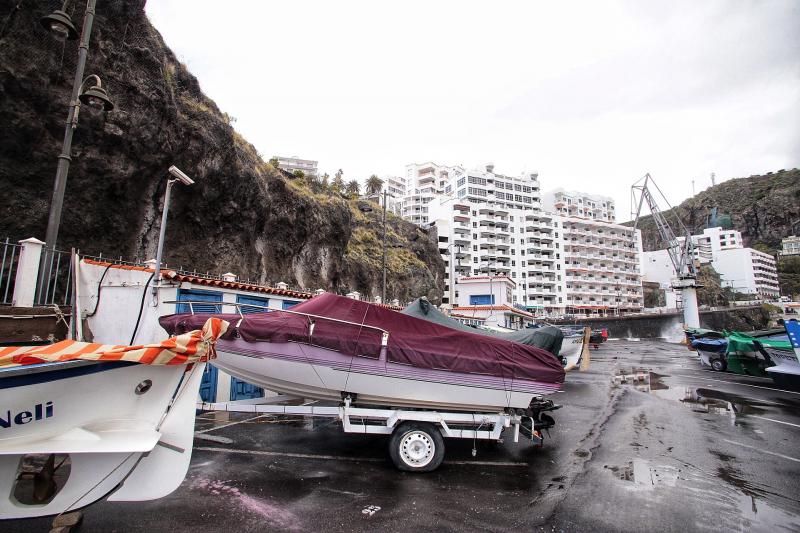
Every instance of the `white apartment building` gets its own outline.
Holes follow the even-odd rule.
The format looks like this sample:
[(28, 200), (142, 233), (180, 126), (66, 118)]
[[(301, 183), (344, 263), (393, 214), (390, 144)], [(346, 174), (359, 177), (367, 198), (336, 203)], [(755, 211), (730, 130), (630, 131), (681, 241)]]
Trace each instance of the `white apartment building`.
[(567, 191), (562, 188), (557, 188), (543, 194), (542, 202), (545, 209), (562, 217), (573, 217), (614, 223), (616, 219), (615, 205), (612, 198), (599, 195), (593, 195), (576, 191)]
[[(694, 245), (694, 259), (702, 263), (709, 263), (721, 250), (738, 249), (743, 248), (743, 243), (741, 233), (735, 230), (725, 230), (719, 227), (706, 228), (701, 235), (694, 235), (691, 237)], [(678, 240), (682, 245), (685, 238), (679, 235)]]
[(468, 169), (424, 163), (407, 166), (409, 188), (403, 204), (404, 218), (416, 223), (436, 226), (439, 248), (446, 265), (444, 303), (452, 306), (461, 300), (459, 282), (452, 285), (450, 280), (476, 276), (506, 276), (511, 282), (509, 306), (538, 315), (572, 313), (640, 312), (643, 302), (639, 257), (641, 242), (640, 234), (627, 227), (615, 224), (614, 202), (610, 198), (575, 192), (567, 193), (560, 189), (545, 195), (550, 209), (564, 214), (551, 214), (543, 209), (538, 173), (530, 173), (515, 177), (496, 173), (492, 164), (482, 169)]
[(452, 186), (448, 189), (451, 179), (462, 175), (464, 171), (461, 167), (449, 167), (430, 162), (420, 164), (410, 164), (406, 166), (405, 185), (405, 194), (401, 207), (401, 216), (419, 225), (429, 224), (432, 220), (430, 213), (430, 203), (444, 194), (452, 194)]
[(641, 310), (643, 303), (639, 265), (640, 237), (629, 228), (612, 223), (615, 217), (613, 199), (581, 193), (571, 193), (569, 198), (561, 191), (550, 192), (551, 209), (555, 210), (555, 203), (575, 199), (576, 209), (566, 209), (575, 216), (559, 216), (543, 211), (538, 173), (530, 173), (515, 177), (495, 173), (493, 164), (481, 169), (465, 170), (461, 167), (445, 167), (428, 163), (408, 166), (410, 179), (416, 180), (413, 193), (410, 186), (404, 204), (405, 218), (417, 223), (436, 226), (440, 252), (446, 264), (444, 304), (453, 305), (459, 301), (459, 282), (451, 286), (451, 280), (472, 276), (506, 276), (513, 282), (509, 305), (537, 314), (628, 312)]
[(317, 161), (302, 159), (295, 156), (290, 157), (282, 156), (274, 156), (274, 158), (278, 160), (278, 167), (289, 172), (293, 172), (297, 170), (301, 171), (306, 175), (315, 176), (318, 174)]
[(562, 229), (562, 248), (567, 312), (571, 314), (590, 314), (594, 312), (605, 313), (609, 312), (622, 313), (641, 312), (643, 308), (642, 276), (640, 271), (641, 233), (629, 227), (602, 221), (593, 217), (590, 209), (588, 217), (554, 217)]
[[(743, 294), (755, 295), (764, 299), (776, 299), (779, 295), (778, 275), (774, 257), (754, 249), (744, 247), (741, 233), (735, 230), (726, 230), (717, 227), (704, 229), (703, 234), (691, 236), (695, 248), (694, 255), (695, 261), (701, 264), (710, 264), (720, 276), (722, 286)], [(643, 254), (642, 266), (645, 281), (659, 282), (664, 289), (667, 274), (671, 278), (676, 277), (666, 249)]]
[(538, 306), (542, 311), (551, 310), (558, 305), (555, 286), (556, 271), (551, 218), (540, 210), (538, 174), (511, 177), (495, 173), (492, 164), (482, 169), (465, 170), (454, 166), (442, 188), (443, 192), (428, 203), (428, 223), (436, 225), (439, 242), (439, 248), (447, 267), (444, 303), (454, 302), (457, 287), (450, 287), (453, 277), (485, 275), (509, 277), (514, 282), (510, 303), (524, 309)]
[(578, 191), (566, 191), (562, 187), (543, 193), (543, 208), (556, 214), (553, 222), (561, 227), (560, 245), (564, 271), (563, 286), (560, 290), (565, 296), (566, 313), (573, 314), (640, 312), (643, 307), (642, 277), (639, 263), (642, 248), (641, 233), (629, 227), (616, 224), (615, 204), (612, 198)]
[(383, 178), (384, 180), (384, 189), (389, 193), (387, 199), (387, 206), (388, 210), (398, 216), (402, 216), (402, 206), (403, 199), (406, 195), (407, 191), (407, 178), (400, 176), (388, 176)]
[(732, 288), (735, 292), (756, 295), (763, 299), (770, 300), (778, 299), (780, 293), (775, 258), (769, 254), (750, 248), (726, 249), (715, 255), (712, 262), (713, 267), (721, 276), (723, 286)]
[(800, 237), (793, 235), (782, 239), (782, 249), (779, 255), (785, 256), (796, 255), (800, 255)]

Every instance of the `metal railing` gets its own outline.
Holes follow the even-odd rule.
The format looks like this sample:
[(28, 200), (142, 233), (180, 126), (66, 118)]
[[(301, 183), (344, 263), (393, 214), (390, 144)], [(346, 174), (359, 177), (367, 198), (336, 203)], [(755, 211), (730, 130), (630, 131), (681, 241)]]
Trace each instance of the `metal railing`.
[(18, 260), (22, 246), (12, 242), (7, 237), (3, 243), (2, 261), (0, 265), (0, 304), (6, 305), (10, 305), (13, 299), (14, 287)]
[(72, 252), (50, 250), (43, 247), (41, 260), (44, 266), (39, 272), (43, 273), (37, 281), (37, 288), (34, 303), (39, 306), (64, 305), (69, 306), (72, 302), (72, 280), (73, 276), (72, 259)]

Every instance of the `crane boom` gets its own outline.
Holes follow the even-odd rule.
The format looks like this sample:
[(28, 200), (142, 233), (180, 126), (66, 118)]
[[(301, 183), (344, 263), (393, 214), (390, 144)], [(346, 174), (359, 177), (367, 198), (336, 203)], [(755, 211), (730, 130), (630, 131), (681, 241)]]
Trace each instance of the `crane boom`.
[(684, 324), (689, 327), (699, 327), (699, 314), (697, 302), (697, 270), (694, 263), (694, 246), (688, 229), (673, 210), (676, 220), (676, 226), (683, 235), (682, 241), (675, 233), (659, 207), (651, 190), (651, 186), (660, 194), (667, 206), (671, 207), (659, 187), (648, 173), (634, 184), (631, 189), (632, 206), (637, 205), (634, 221), (634, 230), (638, 227), (643, 205), (646, 203), (650, 211), (660, 237), (667, 248), (668, 253), (676, 274), (676, 279), (672, 279), (672, 287), (681, 291), (683, 306)]
[(635, 202), (637, 191), (639, 195), (633, 228), (637, 228), (641, 215), (643, 204), (646, 202), (662, 241), (666, 246), (677, 277), (681, 279), (696, 278), (697, 274), (693, 259), (694, 247), (689, 231), (680, 219), (676, 218), (677, 224), (683, 233), (683, 242), (681, 242), (667, 221), (657, 203), (649, 187), (651, 184), (663, 197), (665, 197), (649, 173), (632, 186), (632, 197)]

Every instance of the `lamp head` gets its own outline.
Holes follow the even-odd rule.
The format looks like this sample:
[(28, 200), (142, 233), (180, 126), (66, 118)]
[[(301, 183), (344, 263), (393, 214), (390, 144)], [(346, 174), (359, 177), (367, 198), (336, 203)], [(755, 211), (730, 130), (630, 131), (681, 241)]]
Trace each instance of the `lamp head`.
[(111, 101), (106, 91), (98, 84), (85, 90), (79, 95), (79, 99), (82, 103), (95, 108), (107, 111), (110, 111), (114, 109), (114, 105)]
[(79, 35), (69, 15), (65, 12), (61, 10), (55, 10), (54, 12), (40, 19), (42, 26), (56, 36), (60, 40), (76, 40)]
[(185, 173), (176, 167), (177, 166), (172, 165), (169, 169), (169, 173), (175, 178), (185, 185), (191, 185), (195, 183), (192, 179), (188, 177)]

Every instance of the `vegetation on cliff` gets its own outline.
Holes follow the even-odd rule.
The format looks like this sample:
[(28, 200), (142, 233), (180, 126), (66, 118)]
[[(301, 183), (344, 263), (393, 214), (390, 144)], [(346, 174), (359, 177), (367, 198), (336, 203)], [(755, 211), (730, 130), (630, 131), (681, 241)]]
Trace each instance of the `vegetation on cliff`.
[[(376, 216), (360, 216), (340, 174), (324, 190), (303, 177), (287, 175), (263, 160), (254, 147), (233, 129), (234, 120), (203, 94), (197, 81), (167, 47), (144, 13), (144, 0), (106, 0), (98, 8), (91, 40), (86, 74), (98, 74), (116, 106), (112, 112), (82, 111), (74, 139), (71, 165), (58, 244), (60, 249), (79, 248), (82, 252), (145, 259), (155, 255), (168, 166), (175, 164), (196, 180), (194, 186), (174, 189), (164, 257), (168, 264), (215, 272), (230, 271), (261, 282), (283, 281), (302, 288), (380, 294), (380, 277), (373, 256), (380, 251), (381, 224)], [(46, 3), (6, 3), (0, 5), (0, 124), (0, 184), (7, 193), (0, 198), (0, 224), (6, 237), (43, 239), (77, 56), (76, 41), (57, 42), (37, 22), (54, 7)], [(391, 217), (389, 221), (392, 244), (387, 297), (404, 300), (423, 295), (439, 301), (444, 268), (435, 244), (410, 223)], [(71, 2), (69, 10), (74, 21), (82, 20), (84, 6)]]
[[(708, 217), (712, 215), (712, 209), (716, 208), (718, 215), (729, 215), (733, 228), (742, 233), (745, 246), (768, 250), (772, 253), (779, 249), (781, 239), (792, 234), (792, 223), (800, 220), (800, 168), (729, 180), (707, 189), (686, 200), (671, 210), (665, 210), (664, 214), (670, 222), (677, 215), (693, 234), (699, 234), (707, 227)], [(643, 247), (645, 251), (664, 249), (651, 215), (640, 218), (638, 227), (642, 230)]]

